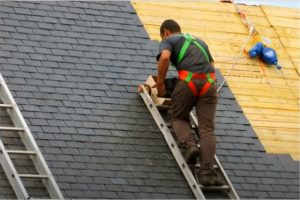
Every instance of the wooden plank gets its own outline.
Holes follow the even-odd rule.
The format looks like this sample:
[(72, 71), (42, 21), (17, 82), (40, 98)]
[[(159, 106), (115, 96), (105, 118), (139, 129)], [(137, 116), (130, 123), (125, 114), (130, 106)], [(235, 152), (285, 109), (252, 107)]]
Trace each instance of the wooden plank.
[[(190, 29), (194, 30), (198, 30), (194, 27), (199, 27), (198, 31), (202, 31), (219, 32), (228, 33), (241, 34), (248, 35), (249, 31), (247, 27), (245, 25), (241, 24), (233, 24), (220, 22), (216, 22), (212, 23), (203, 21), (193, 20), (195, 24), (191, 23), (192, 20), (177, 19), (173, 19), (176, 20), (182, 27), (182, 31), (185, 32), (185, 29), (190, 30)], [(167, 18), (165, 18), (155, 19), (158, 17), (143, 16), (145, 17), (140, 17), (143, 22), (147, 30), (148, 30), (148, 26), (155, 26), (159, 27), (162, 22)], [(264, 36), (273, 38), (277, 37), (277, 35), (274, 29), (270, 27), (256, 26), (257, 31), (262, 35)], [(158, 34), (157, 30), (159, 30), (159, 28), (158, 29), (154, 29), (156, 30), (156, 34)], [(154, 38), (154, 36), (158, 37), (156, 35), (152, 35)]]
[(231, 72), (227, 74), (228, 70), (224, 70), (226, 71), (222, 71), (222, 73), (225, 72), (224, 74), (227, 80), (230, 80), (231, 77), (240, 76), (238, 77), (243, 77), (248, 78), (246, 77), (253, 78), (258, 78), (262, 79), (263, 77), (263, 75), (258, 71), (254, 72), (256, 71), (247, 71), (235, 70), (229, 71)]
[(296, 57), (296, 58), (293, 57), (291, 58), (296, 67), (296, 69), (298, 72), (299, 73), (300, 59), (300, 58)]
[[(242, 99), (245, 98), (250, 98), (247, 100), (251, 102), (250, 97), (256, 97), (253, 99), (268, 98), (272, 99), (279, 98), (286, 101), (290, 101), (297, 102), (297, 95), (296, 95), (298, 92), (294, 90), (293, 93), (293, 95), (291, 94), (289, 89), (283, 90), (284, 89), (278, 90), (274, 89), (268, 90), (262, 91), (264, 90), (257, 91), (257, 95), (250, 94), (252, 93), (250, 92), (255, 91), (255, 89), (246, 89), (242, 88), (240, 89), (236, 89), (236, 87), (232, 87), (232, 88), (235, 92), (236, 90), (235, 95), (238, 101), (247, 101)], [(280, 103), (278, 102), (264, 102), (267, 103)], [(294, 105), (298, 105), (296, 104), (291, 104)], [(259, 101), (262, 102), (264, 101)]]
[(279, 135), (283, 135), (284, 132), (287, 135), (299, 135), (299, 128), (295, 129), (290, 129), (292, 128), (286, 129), (274, 129), (260, 128), (256, 128), (257, 130), (258, 131), (263, 134), (268, 134)]
[(239, 103), (242, 107), (246, 107), (261, 108), (267, 108), (276, 109), (276, 108), (282, 111), (283, 113), (286, 109), (287, 110), (299, 111), (299, 106), (297, 105), (291, 105), (280, 103), (261, 102), (246, 101), (239, 99), (238, 98)]
[(290, 8), (279, 7), (271, 6), (266, 6), (262, 5), (261, 8), (262, 8), (264, 13), (269, 16), (274, 16), (288, 18), (294, 18), (298, 19), (300, 18), (300, 14), (298, 9)]
[(296, 58), (300, 58), (300, 52), (299, 48), (296, 48), (286, 47), (286, 50), (289, 56), (292, 57)]
[[(216, 31), (232, 33), (238, 33), (247, 34), (248, 32), (248, 28), (241, 23), (242, 24), (233, 24), (220, 22), (216, 22), (212, 23), (207, 21), (201, 20), (188, 20), (184, 18), (173, 18), (182, 26), (183, 30), (184, 28), (195, 29), (195, 27), (199, 27), (203, 30), (212, 31)], [(142, 16), (139, 18), (141, 18), (145, 25), (159, 25), (167, 18), (163, 17), (147, 16)], [(274, 36), (274, 33), (273, 35), (270, 36)]]
[[(299, 80), (299, 76), (297, 72), (293, 69), (284, 69), (280, 71), (279, 71), (273, 67), (263, 67), (265, 73), (261, 73), (258, 66), (256, 70), (255, 67), (247, 65), (238, 64), (234, 66), (234, 71), (233, 69), (230, 73), (230, 76), (235, 76), (256, 77), (262, 78), (263, 77), (283, 78), (289, 77), (288, 78), (288, 79), (292, 79)], [(231, 69), (232, 67), (232, 65), (225, 63), (224, 63), (218, 68), (223, 69)], [(250, 70), (253, 69), (255, 70)]]
[[(245, 89), (255, 89), (265, 91), (274, 90), (278, 90), (280, 93), (282, 90), (286, 90), (288, 91), (292, 90), (294, 92), (298, 92), (299, 87), (295, 87), (295, 88), (289, 86), (285, 84), (286, 85), (273, 85), (266, 83), (259, 82), (255, 83), (243, 82), (237, 82), (229, 81), (230, 86), (233, 87), (239, 87)], [(294, 102), (297, 102), (294, 104), (298, 104), (296, 99), (291, 100), (287, 101), (286, 99), (280, 99), (274, 98), (272, 95), (270, 98), (260, 97), (256, 97), (255, 94), (250, 97), (246, 96), (245, 98), (249, 98), (254, 100), (257, 101), (261, 100), (271, 102), (282, 102), (290, 104)]]
[(248, 16), (250, 17), (251, 15), (256, 16), (260, 16), (264, 17), (265, 16), (260, 7), (261, 6), (249, 5), (241, 5), (237, 4), (239, 8), (239, 9), (243, 11), (248, 18)]
[(258, 115), (260, 114), (247, 114), (247, 119), (251, 122), (253, 121), (251, 120), (258, 121), (266, 121), (275, 123), (280, 122), (286, 121), (288, 120), (292, 123), (298, 124), (297, 123), (297, 118), (288, 117), (284, 116), (270, 116), (266, 114)]
[(279, 122), (273, 123), (275, 122), (269, 121), (261, 121), (251, 120), (251, 125), (255, 127), (260, 127), (276, 129), (285, 128), (298, 128), (298, 123)]
[(277, 32), (279, 36), (293, 38), (298, 38), (299, 40), (300, 36), (300, 29), (296, 28), (282, 27), (276, 26), (275, 25), (274, 30)]
[[(299, 153), (299, 149), (296, 147), (290, 147), (286, 145), (282, 144), (282, 146), (275, 146), (275, 147), (271, 145), (265, 145), (265, 143), (264, 145), (268, 153), (290, 154), (293, 155), (298, 155)], [(264, 140), (263, 142), (264, 143)]]
[(194, 11), (202, 11), (223, 12), (235, 13), (237, 12), (233, 4), (220, 3), (212, 2), (179, 2), (173, 1), (159, 2), (155, 1), (149, 2), (142, 2), (132, 1), (133, 6), (139, 8), (139, 9), (143, 8), (144, 9), (164, 7), (168, 9), (169, 10), (184, 9)]
[[(234, 4), (223, 3), (209, 2), (200, 1), (196, 2), (178, 2), (174, 1), (170, 2), (167, 1), (163, 2), (145, 2), (131, 1), (133, 2), (133, 6), (138, 8), (141, 9), (141, 8), (145, 9), (153, 7), (157, 8), (160, 7), (165, 7), (171, 10), (175, 9), (185, 9), (193, 11), (196, 10), (205, 11), (218, 12), (237, 13), (237, 11), (234, 5)], [(262, 11), (259, 7), (255, 6), (243, 5), (238, 5), (239, 9), (243, 10), (246, 15), (260, 16), (264, 16), (263, 12)]]
[[(274, 98), (274, 96), (266, 97), (261, 97), (253, 95), (249, 96), (240, 96), (237, 98), (241, 101), (245, 102), (246, 101), (253, 102), (257, 102), (274, 103), (283, 104), (294, 105), (298, 106), (299, 109), (299, 104), (298, 99), (288, 100), (290, 99), (278, 98)], [(240, 84), (236, 84), (236, 86), (240, 86), (240, 88), (242, 88), (246, 90), (248, 89), (259, 88), (264, 88), (260, 91), (267, 91), (271, 89), (267, 88), (256, 86), (258, 87), (252, 86), (254, 87), (242, 85), (242, 83)], [(285, 89), (289, 91), (289, 88), (283, 88)], [(278, 89), (278, 91), (281, 91), (283, 89)]]
[[(278, 89), (268, 80), (271, 78), (283, 78), (281, 74), (281, 72), (276, 72), (267, 71), (267, 69), (263, 68), (262, 69), (258, 66), (245, 65), (241, 66), (242, 65), (236, 65), (234, 66), (230, 64), (225, 63), (219, 64), (221, 63), (216, 62), (215, 67), (220, 70), (225, 78), (229, 83), (231, 83), (232, 78), (236, 76), (243, 77), (258, 78), (257, 83), (262, 83), (267, 87), (270, 89)], [(294, 92), (296, 91), (298, 87), (296, 86), (287, 85), (287, 83), (281, 82), (282, 84), (288, 86), (284, 88), (289, 88)], [(297, 78), (295, 70), (286, 69), (286, 70), (290, 70), (291, 73), (293, 73), (293, 78), (290, 79), (299, 80)], [(238, 83), (239, 83), (239, 81), (232, 81)], [(245, 81), (241, 80), (240, 83)], [(261, 72), (260, 70), (264, 70), (264, 73), (263, 71)], [(250, 66), (248, 67), (243, 67), (245, 66)], [(275, 85), (281, 85), (279, 84), (275, 83), (277, 84)], [(278, 69), (273, 69), (276, 70)], [(289, 76), (284, 76), (287, 77)]]
[(293, 123), (298, 123), (299, 120), (295, 117), (289, 116), (271, 115), (263, 114), (247, 114), (247, 119), (248, 117), (249, 121), (255, 120), (256, 121), (261, 121), (278, 122), (285, 122), (287, 121)]
[[(281, 78), (276, 78), (268, 77), (268, 82), (274, 86), (281, 85), (287, 85), (287, 84), (291, 86), (292, 87), (299, 87), (299, 80), (297, 79), (298, 80), (289, 79), (285, 80)], [(250, 77), (248, 78), (238, 77), (230, 77), (230, 80), (227, 81), (232, 82), (236, 82), (253, 83), (264, 83), (262, 79), (258, 78), (254, 78)]]
[(289, 148), (298, 148), (298, 144), (300, 144), (296, 141), (292, 142), (293, 141), (284, 141), (268, 140), (264, 140), (264, 142), (263, 142), (265, 146), (274, 147), (285, 147), (285, 146)]
[[(140, 18), (141, 17), (146, 16), (158, 16), (166, 18), (164, 19), (170, 18), (174, 19), (176, 18), (180, 18), (184, 17), (185, 19), (196, 20), (204, 20), (211, 21), (212, 23), (216, 21), (218, 22), (233, 23), (241, 24), (242, 22), (240, 15), (237, 13), (214, 12), (210, 11), (201, 10), (201, 11), (197, 10), (181, 9), (175, 9), (171, 11), (173, 12), (168, 12), (169, 9), (165, 7), (156, 7), (148, 8), (150, 7), (145, 8), (137, 5), (136, 9), (139, 13)], [(269, 27), (270, 25), (266, 18), (263, 16), (254, 16), (250, 15), (246, 17), (256, 25), (259, 26), (265, 26)]]
[[(298, 96), (295, 94), (291, 94), (290, 90), (281, 90), (279, 94), (279, 91), (277, 94), (275, 90), (266, 91), (262, 91), (254, 89), (255, 88), (247, 90), (239, 88), (240, 87), (229, 87), (235, 92), (233, 93), (237, 96), (247, 95), (245, 96), (250, 96), (254, 94), (257, 96), (264, 97), (269, 97), (274, 96), (274, 98), (281, 98), (283, 97), (287, 99), (292, 99), (292, 100), (296, 98)], [(244, 104), (243, 106), (245, 106)]]
[[(221, 46), (220, 48), (218, 48), (215, 46), (209, 45), (209, 48), (213, 57), (215, 64), (216, 68), (218, 68), (218, 65), (227, 64), (232, 64), (236, 62), (236, 57), (237, 59), (238, 54), (229, 56), (225, 53), (224, 54), (224, 49), (220, 50)], [(256, 66), (256, 65), (253, 59), (250, 59), (244, 55), (239, 58), (238, 63), (244, 65)], [(226, 49), (226, 48), (227, 47), (223, 48)]]
[[(215, 50), (217, 49), (215, 46), (211, 45), (209, 45), (210, 50), (215, 62), (217, 69), (219, 65), (228, 64), (232, 64), (236, 62), (234, 58), (238, 57), (237, 56), (237, 54), (231, 54), (229, 55), (225, 54), (223, 50), (222, 51), (218, 51), (221, 49)], [(261, 65), (258, 59), (257, 58), (253, 59), (249, 59), (246, 55), (244, 55), (239, 59), (238, 63), (244, 65), (249, 65), (256, 68), (259, 68)], [(279, 63), (285, 69), (294, 70), (295, 72), (295, 68), (293, 62), (292, 63), (290, 59), (280, 59)], [(269, 68), (268, 66), (264, 66), (264, 68)], [(219, 67), (222, 68), (222, 66)], [(225, 46), (224, 49), (226, 48)]]
[(241, 108), (243, 109), (244, 113), (246, 113), (247, 117), (250, 114), (254, 113), (257, 114), (264, 114), (275, 115), (286, 116), (290, 116), (299, 117), (299, 115), (298, 111), (289, 110), (281, 111), (277, 109), (263, 108), (246, 107)]
[(285, 70), (285, 68), (292, 69), (296, 70), (294, 62), (292, 61), (290, 57), (288, 58), (281, 58), (280, 57), (279, 62)]
[[(231, 72), (238, 71), (252, 72), (255, 72), (260, 73), (260, 71), (258, 67), (259, 66), (253, 65), (248, 65), (240, 64), (241, 63), (237, 64), (233, 67), (233, 69), (230, 73), (231, 75)], [(228, 63), (223, 63), (220, 65), (215, 67), (219, 67), (217, 68), (220, 69), (224, 71), (224, 70), (227, 71), (232, 69), (232, 65)]]
[(277, 17), (271, 16), (267, 16), (267, 18), (272, 26), (286, 27), (299, 29), (300, 19), (288, 18)]
[(280, 39), (285, 47), (288, 47), (297, 48), (299, 52), (300, 46), (300, 39), (296, 38), (280, 37)]
[(275, 134), (277, 135), (271, 134), (266, 134), (260, 133), (259, 136), (260, 139), (265, 140), (270, 140), (285, 141), (295, 141), (299, 142), (299, 136), (297, 135), (291, 135)]
[(293, 62), (296, 68), (297, 73), (300, 74), (300, 58), (291, 58), (291, 59)]

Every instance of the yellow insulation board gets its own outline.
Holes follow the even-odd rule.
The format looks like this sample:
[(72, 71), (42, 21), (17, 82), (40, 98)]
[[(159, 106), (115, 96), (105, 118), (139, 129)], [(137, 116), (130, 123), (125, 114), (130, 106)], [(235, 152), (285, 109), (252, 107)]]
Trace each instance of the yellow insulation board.
[[(234, 4), (214, 2), (190, 2), (168, 1), (164, 2), (156, 1), (132, 1), (132, 4), (136, 10), (139, 17), (152, 40), (160, 41), (159, 27), (164, 20), (171, 18), (179, 22), (183, 32), (188, 32), (202, 39), (207, 43), (214, 58), (216, 67), (220, 70), (225, 77), (231, 89), (244, 112), (268, 153), (289, 154), (295, 159), (299, 161), (299, 77), (300, 45), (299, 10), (295, 9), (266, 6), (254, 6), (238, 5), (240, 9), (244, 11), (247, 17), (255, 26), (260, 35), (271, 39), (278, 55), (279, 60), (283, 67), (281, 71), (263, 64), (257, 59), (251, 59), (244, 53), (236, 66), (231, 70), (233, 64), (241, 49), (241, 46), (247, 37), (248, 33), (248, 28), (243, 24)], [(251, 47), (250, 43), (247, 48)]]

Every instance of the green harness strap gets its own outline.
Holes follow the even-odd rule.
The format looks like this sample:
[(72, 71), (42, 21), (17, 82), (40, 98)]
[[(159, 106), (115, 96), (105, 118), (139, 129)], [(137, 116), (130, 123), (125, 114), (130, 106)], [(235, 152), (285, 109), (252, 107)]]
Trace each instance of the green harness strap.
[(192, 42), (201, 50), (205, 57), (208, 63), (210, 63), (210, 61), (208, 55), (206, 51), (202, 45), (196, 41)]
[(195, 44), (201, 51), (204, 55), (208, 63), (210, 63), (208, 55), (205, 49), (201, 44), (194, 40), (190, 34), (189, 33), (185, 33), (187, 34), (183, 35), (185, 38), (186, 39), (181, 49), (178, 57), (177, 64), (179, 64), (182, 60), (184, 56), (185, 55), (187, 50), (191, 43)]
[[(189, 33), (185, 33), (187, 34), (183, 35), (185, 38), (186, 39), (181, 49), (178, 57), (177, 64), (179, 64), (182, 60), (184, 56), (185, 55), (187, 50), (191, 43), (195, 44), (200, 50), (204, 55), (208, 63), (210, 63), (210, 61), (206, 50), (205, 49), (199, 42), (195, 41)], [(214, 80), (211, 77), (209, 73), (207, 73), (207, 80), (212, 84), (214, 84)], [(190, 74), (187, 76), (185, 81), (188, 82), (192, 79), (192, 73), (188, 73)]]
[(192, 39), (191, 35), (187, 33), (188, 34), (182, 35), (185, 37), (185, 41), (181, 49), (178, 57), (177, 64), (179, 64), (182, 60), (185, 54), (193, 39)]

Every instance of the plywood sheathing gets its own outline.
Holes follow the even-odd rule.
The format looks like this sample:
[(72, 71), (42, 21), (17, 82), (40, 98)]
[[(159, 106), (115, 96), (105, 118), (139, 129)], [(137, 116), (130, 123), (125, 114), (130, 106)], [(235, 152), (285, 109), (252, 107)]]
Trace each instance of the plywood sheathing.
[(283, 68), (281, 72), (273, 68), (264, 65), (256, 59), (250, 59), (244, 54), (232, 71), (230, 71), (235, 60), (233, 59), (239, 54), (242, 45), (248, 34), (248, 28), (243, 24), (234, 4), (211, 2), (178, 2), (174, 1), (162, 2), (155, 2), (133, 1), (132, 3), (152, 40), (160, 41), (159, 30), (160, 24), (166, 19), (172, 18), (179, 22), (183, 32), (188, 32), (206, 41), (215, 60), (216, 66), (225, 76), (230, 87), (247, 117), (267, 151), (271, 153), (285, 154), (289, 154), (295, 159), (299, 160), (299, 86), (299, 74), (300, 70), (299, 65), (300, 58), (299, 47), (300, 30), (299, 25), (299, 11), (295, 9), (265, 6), (254, 6), (238, 5), (245, 13), (248, 19), (255, 24), (256, 29), (261, 35), (271, 39), (278, 55), (279, 61)]

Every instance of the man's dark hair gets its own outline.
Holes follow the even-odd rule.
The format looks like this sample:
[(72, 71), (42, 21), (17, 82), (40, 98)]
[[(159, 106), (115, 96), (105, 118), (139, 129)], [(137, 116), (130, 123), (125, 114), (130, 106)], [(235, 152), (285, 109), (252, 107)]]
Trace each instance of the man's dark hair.
[(178, 23), (175, 21), (171, 19), (169, 19), (165, 20), (162, 24), (161, 23), (160, 30), (161, 35), (164, 31), (164, 29), (166, 29), (170, 31), (172, 33), (181, 32), (181, 29)]

